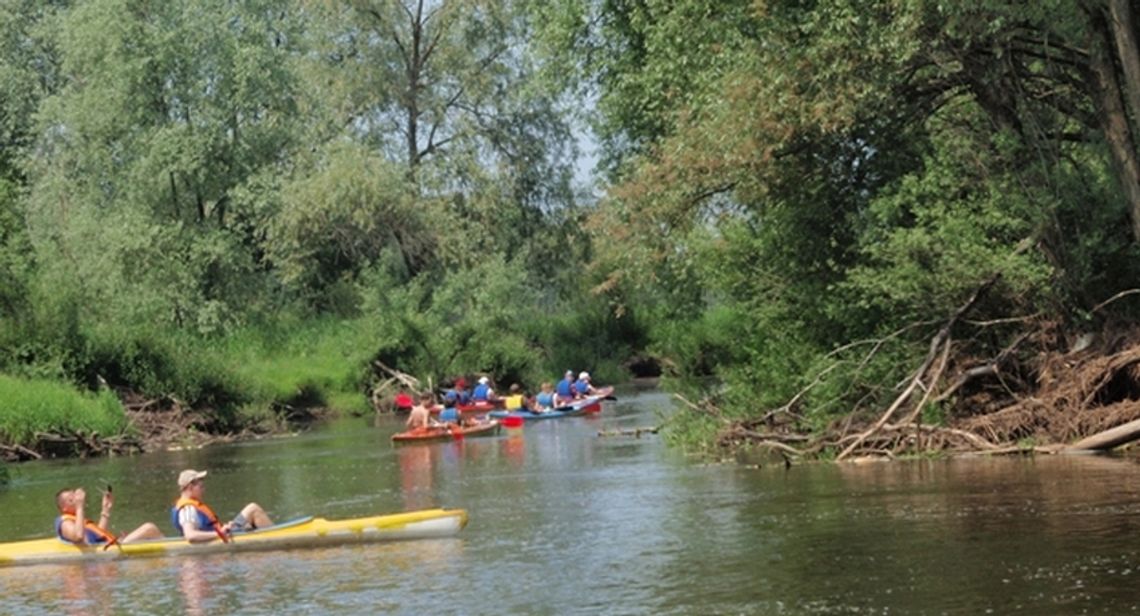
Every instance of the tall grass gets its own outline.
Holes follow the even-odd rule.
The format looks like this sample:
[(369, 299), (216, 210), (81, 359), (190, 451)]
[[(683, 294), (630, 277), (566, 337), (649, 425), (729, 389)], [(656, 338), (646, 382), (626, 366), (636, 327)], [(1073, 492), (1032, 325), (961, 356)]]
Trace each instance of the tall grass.
[(59, 382), (15, 378), (0, 374), (0, 438), (9, 443), (25, 445), (32, 443), (37, 432), (67, 432), (71, 431), (96, 432), (104, 437), (122, 433), (127, 427), (126, 417), (122, 406), (113, 393), (104, 390), (96, 394), (81, 392), (70, 386)]
[(222, 428), (233, 428), (243, 423), (272, 417), (271, 409), (279, 405), (329, 407), (342, 412), (361, 413), (370, 409), (364, 391), (367, 365), (375, 347), (355, 322), (335, 319), (303, 320), (284, 316), (276, 321), (250, 324), (221, 336), (200, 336), (193, 333), (104, 324), (90, 331), (86, 379), (92, 381), (103, 379), (153, 397), (172, 396), (196, 408), (211, 409)]
[(264, 406), (278, 403), (328, 407), (340, 411), (359, 413), (369, 410), (364, 388), (369, 360), (376, 349), (366, 329), (356, 321), (328, 319), (301, 323), (280, 323), (269, 326), (250, 327), (227, 338), (224, 346), (215, 350), (221, 361), (230, 367), (234, 379), (253, 406)]

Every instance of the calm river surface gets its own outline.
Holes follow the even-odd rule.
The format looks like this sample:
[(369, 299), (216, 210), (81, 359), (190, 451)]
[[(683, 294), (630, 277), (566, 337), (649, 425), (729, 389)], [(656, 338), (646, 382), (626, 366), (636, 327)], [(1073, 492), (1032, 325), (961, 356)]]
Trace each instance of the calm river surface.
[(62, 486), (82, 485), (94, 493), (106, 482), (116, 485), (115, 527), (121, 530), (151, 519), (166, 531), (178, 470), (188, 467), (209, 469), (207, 499), (223, 518), (254, 499), (280, 520), (311, 513), (339, 519), (437, 506), (464, 507), (470, 514), (470, 525), (455, 538), (320, 549), (0, 569), (0, 613), (5, 614), (271, 614), (471, 613), (476, 614), (678, 613), (683, 614), (1115, 614), (1140, 611), (1140, 465), (1131, 458), (1059, 457), (758, 468), (694, 465), (656, 438), (597, 437), (598, 429), (652, 425), (671, 404), (667, 395), (629, 391), (599, 417), (541, 421), (511, 435), (426, 446), (393, 447), (388, 437), (399, 428), (394, 418), (340, 420), (294, 438), (108, 460), (35, 463), (18, 466), (12, 485), (0, 489), (0, 542), (35, 537), (51, 532), (54, 492)]

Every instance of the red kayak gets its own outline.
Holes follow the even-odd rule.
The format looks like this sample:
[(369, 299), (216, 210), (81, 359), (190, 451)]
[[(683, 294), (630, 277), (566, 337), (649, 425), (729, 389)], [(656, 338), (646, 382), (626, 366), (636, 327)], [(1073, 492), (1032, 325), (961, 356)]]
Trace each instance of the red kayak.
[(581, 408), (586, 414), (598, 413), (602, 411), (602, 400), (612, 399), (613, 389), (612, 385), (607, 387), (597, 388), (594, 393), (587, 397), (575, 402), (572, 406), (577, 407), (579, 403), (585, 403)]
[(462, 439), (467, 437), (490, 436), (498, 433), (500, 424), (495, 419), (472, 426), (456, 427), (436, 427), (418, 428), (395, 434), (390, 438), (397, 443), (446, 441)]

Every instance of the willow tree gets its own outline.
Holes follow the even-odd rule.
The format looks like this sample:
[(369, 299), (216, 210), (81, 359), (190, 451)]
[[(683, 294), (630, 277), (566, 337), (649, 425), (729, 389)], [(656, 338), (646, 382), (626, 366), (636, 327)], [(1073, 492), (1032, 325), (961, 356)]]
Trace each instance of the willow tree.
[[(344, 139), (363, 145), (386, 163), (359, 161), (365, 165), (396, 164), (404, 169), (406, 198), (393, 201), (390, 194), (379, 199), (396, 207), (379, 227), (400, 256), (401, 277), (441, 268), (466, 267), (487, 252), (533, 251), (547, 257), (558, 256), (562, 241), (548, 247), (541, 230), (549, 228), (551, 212), (574, 206), (571, 186), (573, 143), (560, 109), (560, 100), (530, 83), (535, 69), (525, 51), (529, 23), (511, 2), (500, 0), (451, 0), (442, 2), (382, 0), (354, 0), (313, 4), (314, 19), (309, 34), (316, 53), (306, 67), (307, 83), (326, 100), (324, 141)], [(334, 157), (345, 164), (349, 160), (341, 155), (314, 161), (314, 169), (324, 174)], [(370, 243), (369, 259), (375, 259), (385, 244)], [(346, 152), (339, 145), (327, 151)], [(321, 275), (334, 276), (337, 267)]]
[(39, 106), (34, 143), (24, 163), (30, 182), (27, 217), (31, 233), (52, 284), (71, 290), (98, 315), (133, 315), (146, 322), (173, 323), (208, 331), (219, 328), (239, 312), (256, 286), (258, 211), (235, 199), (236, 191), (264, 170), (280, 165), (298, 134), (298, 94), (290, 67), (297, 35), (295, 15), (270, 2), (131, 3), (114, 0), (93, 0), (70, 8), (59, 21), (60, 86)]

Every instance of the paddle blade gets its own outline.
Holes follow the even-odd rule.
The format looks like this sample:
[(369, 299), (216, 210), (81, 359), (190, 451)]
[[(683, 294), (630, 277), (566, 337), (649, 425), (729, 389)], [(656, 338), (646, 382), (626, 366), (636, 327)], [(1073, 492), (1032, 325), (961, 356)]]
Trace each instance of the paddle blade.
[(507, 416), (502, 419), (501, 422), (502, 425), (507, 428), (518, 428), (523, 426), (524, 422), (523, 418), (518, 416)]

